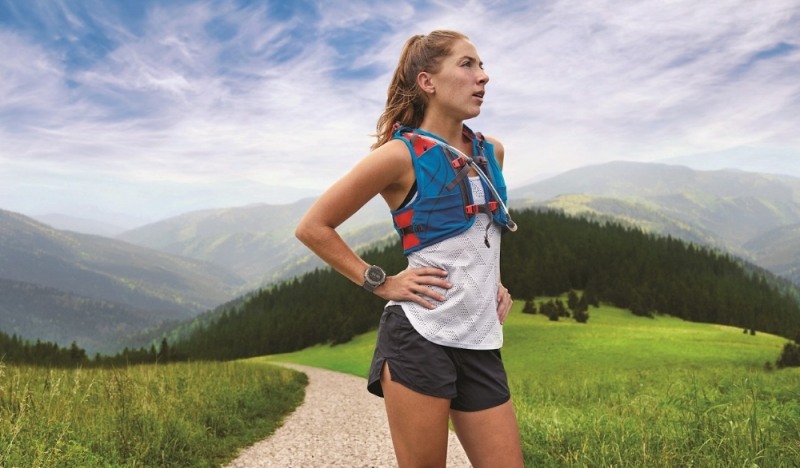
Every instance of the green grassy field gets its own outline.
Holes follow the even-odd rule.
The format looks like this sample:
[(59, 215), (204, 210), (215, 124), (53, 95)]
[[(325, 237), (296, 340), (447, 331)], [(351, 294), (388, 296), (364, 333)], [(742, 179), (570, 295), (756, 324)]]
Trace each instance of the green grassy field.
[[(553, 323), (543, 316), (520, 314), (518, 305), (505, 325), (505, 345), (503, 350), (521, 430), (526, 466), (681, 467), (800, 467), (800, 369), (766, 370), (766, 364), (775, 362), (786, 339), (766, 334), (746, 335), (738, 328), (686, 322), (671, 317), (641, 318), (612, 307), (591, 308), (589, 324), (579, 324), (567, 318)], [(366, 376), (376, 333), (368, 333), (338, 347), (318, 346), (295, 353), (263, 357), (254, 360), (294, 362)]]
[[(567, 318), (555, 323), (540, 315), (521, 315), (518, 305), (506, 324), (504, 355), (519, 421), (527, 467), (587, 466), (592, 467), (800, 467), (800, 369), (767, 370), (765, 364), (776, 361), (785, 340), (768, 334), (744, 335), (741, 329), (680, 321), (671, 317), (641, 318), (613, 307), (591, 308), (589, 324), (579, 324)], [(305, 380), (300, 373), (263, 364), (282, 360), (366, 376), (375, 338), (373, 331), (337, 347), (318, 346), (298, 352), (227, 363), (196, 363), (134, 366), (118, 369), (82, 369), (62, 370), (0, 365), (0, 466), (50, 467), (55, 466), (218, 466), (233, 457), (238, 450), (272, 432), (288, 412), (301, 403)]]
[(5, 365), (0, 362), (0, 467), (152, 467), (156, 466), (197, 467), (217, 466), (233, 458), (239, 449), (261, 439), (276, 429), (285, 415), (301, 403), (307, 381), (304, 375), (288, 369), (244, 363), (190, 363), (132, 366), (120, 369), (52, 369)]

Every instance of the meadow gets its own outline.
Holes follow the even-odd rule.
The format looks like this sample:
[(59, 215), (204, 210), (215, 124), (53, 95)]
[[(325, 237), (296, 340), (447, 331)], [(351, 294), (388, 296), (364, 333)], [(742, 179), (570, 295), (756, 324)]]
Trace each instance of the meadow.
[(307, 379), (303, 374), (275, 366), (239, 362), (217, 363), (182, 363), (130, 366), (114, 369), (56, 369), (5, 365), (0, 361), (0, 467), (136, 467), (169, 466), (215, 467), (234, 458), (239, 449), (265, 437), (277, 428), (285, 415), (302, 402)]
[[(505, 326), (506, 341), (503, 351), (519, 421), (526, 467), (800, 467), (800, 369), (772, 369), (786, 339), (763, 333), (750, 334), (734, 327), (687, 322), (667, 316), (644, 318), (613, 307), (591, 308), (589, 322), (583, 325), (565, 317), (556, 323), (541, 315), (523, 315), (518, 304)], [(0, 466), (57, 467), (219, 466), (234, 457), (237, 451), (275, 431), (285, 415), (302, 402), (306, 380), (303, 374), (267, 364), (290, 361), (366, 377), (376, 332), (369, 332), (339, 346), (320, 345), (297, 352), (222, 363), (206, 362), (130, 366), (114, 369), (51, 369), (0, 364)]]
[[(503, 351), (521, 431), (526, 467), (800, 467), (800, 369), (771, 369), (786, 339), (762, 333), (750, 334), (734, 327), (688, 322), (666, 316), (643, 318), (613, 307), (590, 308), (590, 321), (584, 325), (567, 318), (554, 323), (541, 315), (521, 314), (518, 305), (504, 327), (506, 339)], [(295, 353), (254, 358), (254, 362), (285, 361), (331, 369), (366, 377), (376, 334), (368, 332), (343, 346), (317, 346)]]

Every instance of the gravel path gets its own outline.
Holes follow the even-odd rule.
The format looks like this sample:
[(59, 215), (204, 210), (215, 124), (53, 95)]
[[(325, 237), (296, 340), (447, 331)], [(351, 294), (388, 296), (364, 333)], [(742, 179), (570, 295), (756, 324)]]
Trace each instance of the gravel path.
[[(282, 364), (307, 374), (309, 381), (304, 402), (297, 410), (288, 416), (283, 425), (272, 436), (245, 449), (226, 468), (239, 468), (268, 467), (272, 468), (305, 467), (395, 467), (396, 463), (382, 399), (367, 393), (365, 379), (337, 372), (292, 364)], [(471, 466), (455, 434), (451, 431), (448, 452), (448, 467), (454, 468)]]

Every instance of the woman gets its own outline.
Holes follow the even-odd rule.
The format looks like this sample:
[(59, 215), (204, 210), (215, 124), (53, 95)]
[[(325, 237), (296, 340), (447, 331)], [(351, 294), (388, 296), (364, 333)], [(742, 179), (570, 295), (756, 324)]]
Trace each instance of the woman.
[[(437, 31), (408, 39), (389, 88), (386, 107), (377, 124), (378, 138), (370, 153), (317, 200), (297, 226), (296, 236), (327, 263), (355, 283), (389, 301), (381, 319), (376, 348), (368, 384), (369, 391), (384, 398), (395, 453), (400, 467), (445, 466), (449, 419), (474, 467), (510, 467), (523, 466), (517, 423), (499, 350), (502, 345), (502, 325), (512, 305), (510, 295), (500, 282), (499, 265), (500, 234), (508, 220), (504, 204), (505, 188), (500, 171), (504, 154), (501, 143), (474, 133), (462, 122), (479, 115), (488, 79), (474, 45), (462, 34), (451, 31)], [(410, 267), (389, 277), (379, 266), (369, 265), (344, 242), (334, 229), (379, 193), (389, 206)], [(480, 177), (472, 162), (478, 160), (486, 177)]]

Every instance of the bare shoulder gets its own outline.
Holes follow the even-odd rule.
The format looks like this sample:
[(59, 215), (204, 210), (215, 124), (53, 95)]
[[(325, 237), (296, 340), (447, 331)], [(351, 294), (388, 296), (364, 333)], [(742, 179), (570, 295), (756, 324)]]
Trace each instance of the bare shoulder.
[(497, 160), (501, 167), (502, 167), (504, 159), (504, 147), (500, 141), (493, 137), (485, 136), (486, 140), (494, 146), (494, 150), (495, 156)]
[(375, 187), (378, 192), (382, 191), (388, 186), (394, 183), (406, 173), (411, 166), (409, 152), (404, 143), (398, 140), (391, 140), (368, 153), (353, 169), (350, 174), (351, 178), (357, 179), (357, 183)]
[(374, 150), (367, 156), (371, 158), (379, 158), (382, 160), (394, 163), (410, 162), (409, 150), (404, 142), (399, 139), (392, 139)]
[(403, 141), (399, 140), (391, 140), (370, 152), (364, 159), (361, 165), (369, 169), (370, 174), (369, 177), (376, 177), (384, 181), (384, 187), (394, 184), (404, 179), (409, 173), (413, 173), (412, 164), (409, 150)]

